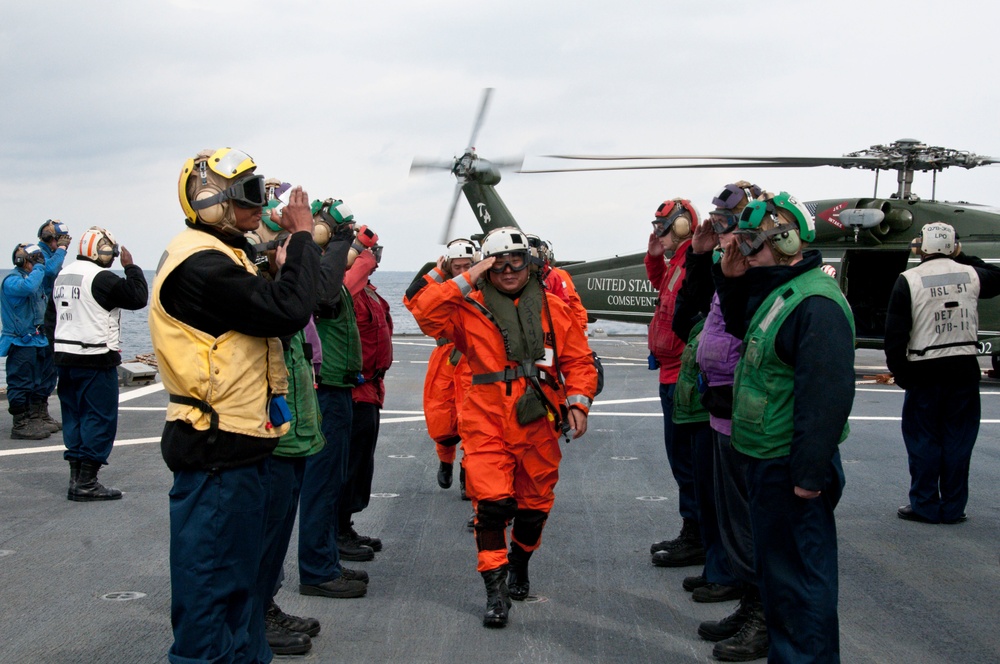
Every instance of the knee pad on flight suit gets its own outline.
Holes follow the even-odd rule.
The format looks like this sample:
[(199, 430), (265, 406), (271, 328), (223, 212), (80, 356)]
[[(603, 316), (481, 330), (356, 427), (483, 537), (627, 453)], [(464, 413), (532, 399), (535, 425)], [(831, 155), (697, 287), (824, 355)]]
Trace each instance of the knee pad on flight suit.
[(477, 522), (475, 528), (477, 546), (480, 551), (497, 550), (506, 550), (505, 530), (509, 521), (517, 512), (516, 500), (512, 498), (508, 498), (498, 501), (479, 501), (477, 508)]
[(518, 509), (515, 514), (513, 521), (512, 534), (512, 539), (527, 551), (536, 549), (543, 529), (549, 514), (538, 510)]

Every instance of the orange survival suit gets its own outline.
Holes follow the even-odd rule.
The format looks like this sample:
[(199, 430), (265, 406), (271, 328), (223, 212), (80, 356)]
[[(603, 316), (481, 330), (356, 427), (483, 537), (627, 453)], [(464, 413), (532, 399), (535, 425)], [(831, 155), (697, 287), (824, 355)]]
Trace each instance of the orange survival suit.
[[(482, 572), (507, 565), (506, 525), (513, 519), (512, 539), (524, 550), (532, 553), (540, 544), (541, 533), (553, 502), (561, 455), (556, 424), (563, 416), (546, 408), (546, 414), (526, 424), (518, 423), (518, 404), (531, 383), (539, 386), (548, 404), (558, 411), (566, 407), (579, 408), (587, 413), (596, 388), (597, 377), (587, 340), (570, 310), (557, 296), (539, 289), (540, 311), (527, 313), (539, 316), (546, 358), (526, 368), (508, 357), (505, 338), (496, 319), (485, 305), (486, 297), (462, 274), (411, 298), (409, 306), (425, 335), (450, 338), (467, 359), (473, 379), (462, 412), (459, 428), (465, 452), (466, 487), (476, 512), (477, 569)], [(513, 304), (520, 305), (532, 282)]]
[(545, 288), (560, 297), (569, 307), (585, 334), (588, 327), (588, 315), (571, 277), (565, 270), (551, 265), (547, 263), (542, 271)]

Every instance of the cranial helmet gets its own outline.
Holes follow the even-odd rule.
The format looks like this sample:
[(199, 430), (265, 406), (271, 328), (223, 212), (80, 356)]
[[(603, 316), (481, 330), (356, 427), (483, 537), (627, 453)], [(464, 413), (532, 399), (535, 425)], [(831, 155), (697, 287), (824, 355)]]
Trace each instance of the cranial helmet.
[(38, 244), (18, 244), (15, 248), (12, 254), (12, 262), (15, 267), (23, 268), (26, 263), (39, 264), (44, 264), (45, 258), (41, 248)]
[(254, 175), (256, 165), (250, 156), (243, 152), (230, 148), (222, 148), (217, 150), (203, 150), (184, 164), (178, 181), (178, 193), (181, 206), (188, 222), (212, 225), (230, 233), (236, 233), (234, 205), (246, 208), (262, 207), (267, 202), (263, 176)]
[(119, 246), (111, 232), (96, 225), (86, 230), (80, 237), (78, 255), (94, 262), (104, 267), (109, 267), (120, 252)]
[(313, 236), (314, 242), (322, 248), (328, 244), (333, 234), (335, 226), (354, 222), (354, 215), (342, 200), (329, 198), (324, 200), (315, 200), (311, 205), (314, 223)]
[[(753, 242), (746, 245), (756, 250), (763, 246), (764, 240), (769, 241), (778, 253), (784, 256), (793, 256), (800, 251), (802, 242), (812, 242), (815, 238), (815, 224), (814, 219), (805, 206), (787, 192), (783, 191), (773, 197), (754, 201), (745, 207), (740, 216), (739, 229), (745, 233), (755, 234)], [(792, 217), (793, 223), (787, 223), (778, 215), (783, 210), (787, 217)]]
[(920, 251), (925, 254), (938, 254), (948, 256), (955, 254), (956, 244), (956, 234), (954, 229), (951, 225), (941, 222), (935, 222), (923, 226), (921, 231), (920, 244)]
[(677, 238), (684, 239), (689, 238), (700, 222), (701, 217), (691, 200), (680, 198), (676, 198), (665, 201), (657, 208), (653, 222), (654, 226), (654, 232), (659, 238), (671, 231)]
[(506, 253), (514, 253), (519, 252), (530, 254), (530, 248), (526, 234), (514, 227), (505, 227), (491, 230), (482, 241), (482, 254), (483, 258)]
[(761, 195), (762, 191), (759, 187), (744, 180), (741, 180), (734, 183), (728, 184), (714, 197), (712, 202), (716, 209), (733, 211), (738, 213), (744, 207)]
[(468, 239), (461, 238), (450, 241), (447, 245), (445, 253), (445, 259), (449, 261), (455, 259), (469, 259), (475, 262), (477, 258), (477, 251), (475, 245)]
[(262, 225), (275, 234), (279, 233), (282, 230), (280, 225), (270, 220), (270, 211), (280, 209), (286, 203), (280, 197), (291, 189), (292, 185), (277, 178), (269, 178), (264, 181), (266, 202), (263, 207), (262, 216)]
[(49, 219), (38, 229), (38, 239), (44, 242), (48, 242), (57, 238), (61, 235), (68, 235), (69, 231), (68, 226), (64, 223), (57, 219)]

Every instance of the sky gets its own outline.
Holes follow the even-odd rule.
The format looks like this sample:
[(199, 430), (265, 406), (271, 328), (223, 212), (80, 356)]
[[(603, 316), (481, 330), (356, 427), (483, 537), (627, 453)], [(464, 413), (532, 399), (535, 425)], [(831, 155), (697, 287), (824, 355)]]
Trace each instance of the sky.
[[(342, 2), (230, 0), (172, 0), (63, 2), (0, 0), (4, 17), (0, 30), (0, 194), (5, 204), (0, 231), (10, 247), (33, 240), (45, 219), (60, 218), (75, 237), (92, 224), (109, 228), (143, 268), (154, 269), (167, 242), (184, 227), (176, 185), (183, 162), (203, 148), (236, 147), (252, 155), (261, 174), (304, 186), (312, 198), (340, 198), (382, 238), (384, 270), (414, 270), (442, 253), (440, 238), (455, 182), (447, 172), (409, 176), (413, 157), (451, 158), (465, 150), (484, 87), (496, 88), (475, 148), (482, 157), (497, 159), (523, 154), (525, 169), (556, 164), (539, 156), (552, 153), (836, 156), (904, 138), (1000, 158), (1000, 85), (993, 59), (1000, 5), (980, 2), (872, 1), (661, 2), (454, 2), (449, 0)], [(825, 167), (808, 169), (649, 171), (625, 173), (505, 174), (497, 189), (523, 229), (552, 241), (558, 259), (593, 259), (645, 250), (653, 213), (662, 200), (682, 195), (706, 212), (721, 185), (742, 178), (804, 200), (872, 194), (873, 174)], [(938, 174), (937, 198), (1000, 205), (1000, 165)], [(463, 198), (452, 235), (464, 237), (480, 230)], [(930, 198), (931, 175), (916, 174), (914, 192)], [(895, 189), (893, 173), (881, 175), (879, 193), (886, 197)]]

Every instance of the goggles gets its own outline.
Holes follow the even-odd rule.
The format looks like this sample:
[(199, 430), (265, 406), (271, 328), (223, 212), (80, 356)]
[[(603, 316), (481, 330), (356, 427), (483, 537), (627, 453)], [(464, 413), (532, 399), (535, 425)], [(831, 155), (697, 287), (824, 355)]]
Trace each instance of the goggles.
[(489, 269), (489, 271), (498, 274), (502, 273), (508, 268), (513, 272), (520, 272), (526, 269), (529, 264), (524, 252), (509, 252), (496, 255), (494, 264)]
[(232, 201), (237, 206), (245, 209), (262, 208), (266, 201), (266, 193), (263, 175), (251, 175), (239, 179), (221, 192), (209, 197), (191, 201), (191, 207), (195, 210), (205, 209), (228, 200)]
[(761, 251), (769, 238), (786, 233), (795, 231), (795, 227), (788, 224), (783, 224), (769, 230), (763, 231), (756, 229), (739, 229), (734, 233), (737, 246), (743, 256), (747, 257), (755, 255)]
[(720, 209), (712, 211), (709, 216), (713, 231), (717, 234), (723, 234), (731, 232), (738, 225), (740, 220), (739, 216), (730, 210)]
[(45, 264), (45, 256), (41, 248), (38, 244), (29, 244), (27, 245), (23, 245), (19, 248), (24, 257), (26, 262), (30, 262), (34, 264)]

